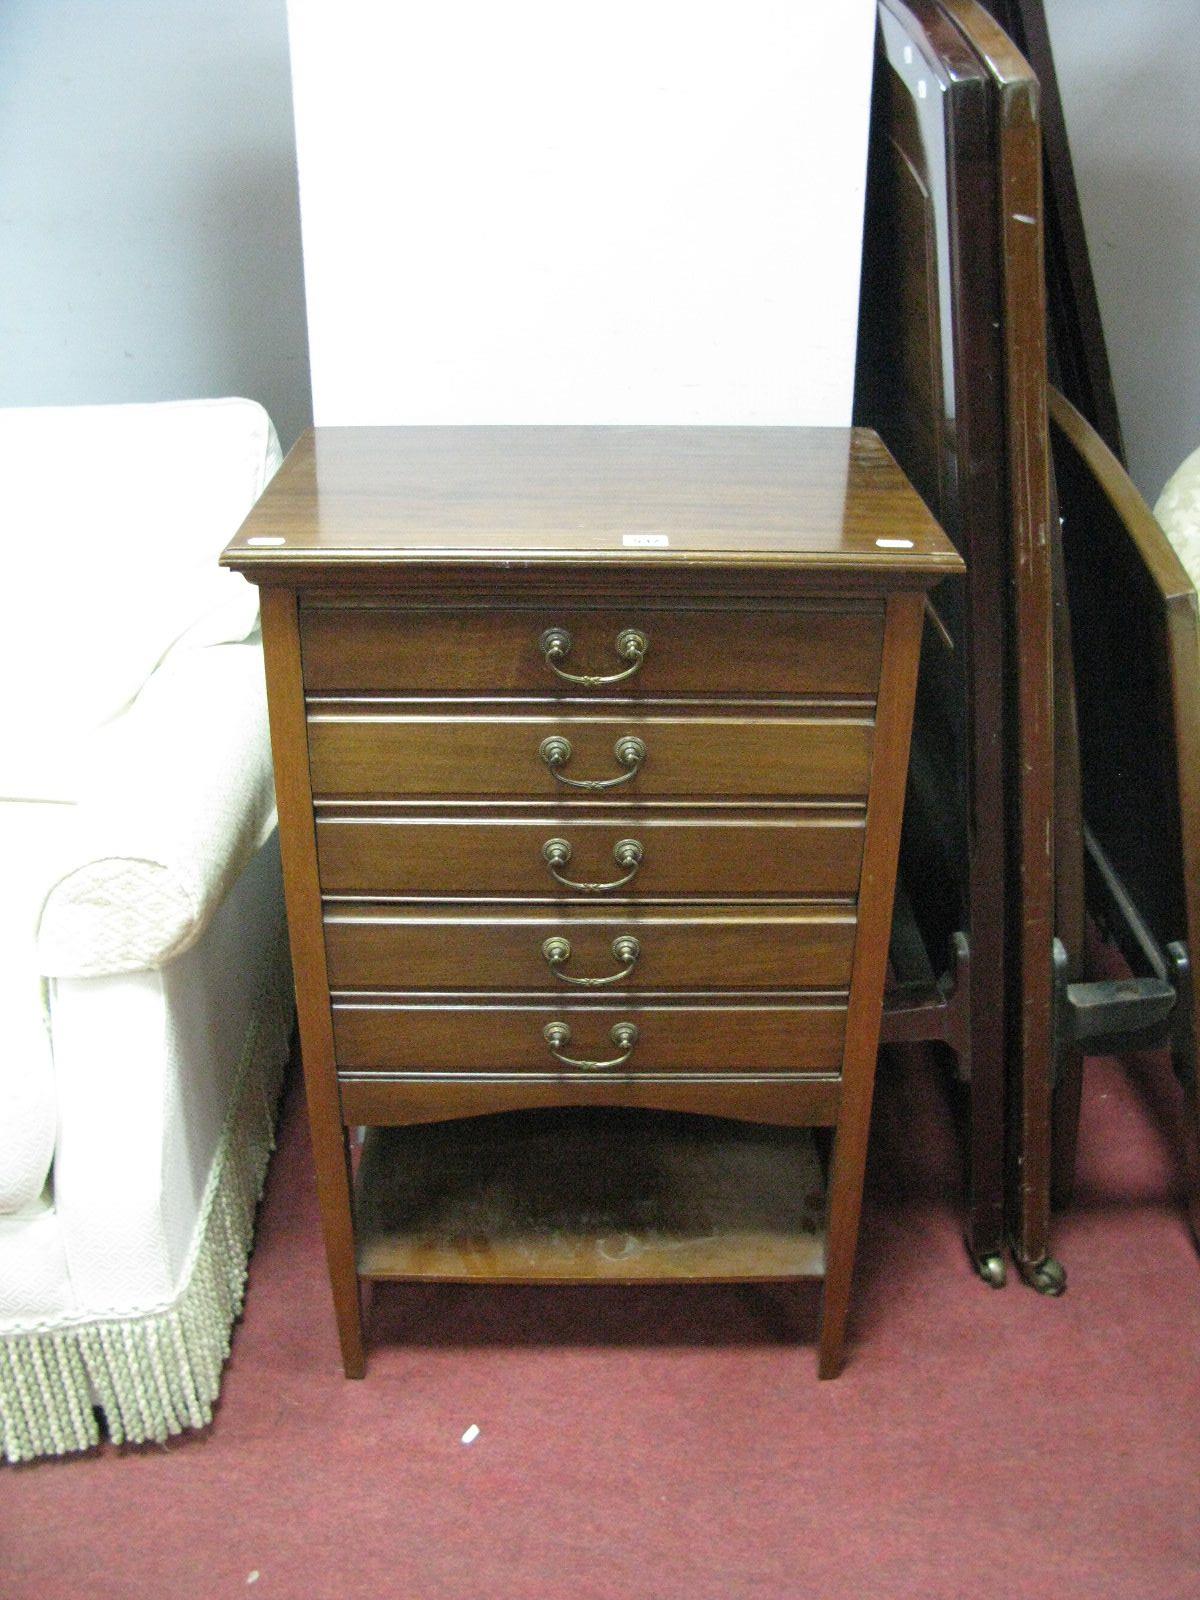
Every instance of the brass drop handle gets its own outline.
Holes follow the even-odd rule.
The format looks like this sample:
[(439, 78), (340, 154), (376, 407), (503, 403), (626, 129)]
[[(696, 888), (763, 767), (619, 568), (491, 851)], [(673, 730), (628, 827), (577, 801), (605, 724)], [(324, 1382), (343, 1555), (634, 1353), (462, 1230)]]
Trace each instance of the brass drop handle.
[(630, 663), (624, 670), (608, 675), (574, 674), (564, 671), (558, 664), (570, 654), (572, 646), (571, 634), (564, 628), (553, 627), (544, 631), (539, 640), (539, 648), (547, 664), (559, 678), (575, 685), (593, 688), (617, 683), (634, 676), (641, 668), (649, 643), (647, 636), (638, 629), (630, 628), (624, 629), (616, 636), (615, 647), (618, 658)]
[(610, 1060), (598, 1061), (571, 1058), (560, 1053), (569, 1045), (571, 1038), (571, 1027), (564, 1022), (556, 1021), (545, 1025), (543, 1035), (551, 1052), (559, 1062), (566, 1066), (590, 1071), (609, 1070), (622, 1066), (629, 1058), (638, 1039), (638, 1030), (635, 1024), (628, 1022), (617, 1023), (611, 1028), (609, 1036), (612, 1042), (622, 1054)]
[(628, 769), (614, 778), (585, 780), (569, 778), (559, 770), (569, 762), (572, 752), (571, 744), (563, 735), (551, 735), (544, 739), (539, 746), (539, 756), (548, 767), (557, 782), (567, 787), (590, 792), (606, 790), (629, 782), (636, 776), (647, 755), (645, 743), (637, 736), (625, 735), (618, 739), (614, 747), (614, 754), (618, 762)]
[(571, 861), (572, 847), (567, 840), (555, 837), (546, 841), (541, 852), (551, 874), (558, 883), (570, 889), (587, 893), (599, 893), (618, 889), (628, 884), (635, 876), (643, 860), (643, 846), (635, 839), (623, 839), (617, 842), (612, 853), (617, 866), (625, 870), (624, 876), (605, 882), (582, 882), (566, 878), (558, 869)]
[(611, 951), (621, 970), (609, 975), (594, 977), (573, 976), (562, 969), (571, 956), (571, 945), (565, 937), (553, 936), (544, 941), (541, 952), (551, 971), (560, 981), (582, 987), (600, 987), (620, 982), (631, 975), (640, 955), (640, 944), (635, 936), (621, 934), (612, 942)]

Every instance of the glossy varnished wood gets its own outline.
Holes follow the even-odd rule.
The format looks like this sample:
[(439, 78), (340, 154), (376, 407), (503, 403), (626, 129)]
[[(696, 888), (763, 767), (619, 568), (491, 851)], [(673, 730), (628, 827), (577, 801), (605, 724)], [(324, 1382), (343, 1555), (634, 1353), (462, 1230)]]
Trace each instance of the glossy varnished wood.
[(928, 1037), (943, 1037), (946, 985), (956, 977), (948, 962), (957, 938), (965, 936), (972, 957), (956, 1002), (966, 1030), (959, 1075), (969, 1077), (967, 1238), (972, 1256), (980, 1263), (1001, 1260), (1004, 1248), (1005, 1019), (1007, 838), (1004, 756), (1009, 577), (1005, 402), (999, 270), (1000, 207), (995, 154), (995, 115), (988, 72), (952, 21), (930, 0), (881, 0), (879, 50), (872, 128), (856, 417), (877, 427), (965, 557), (968, 573), (963, 593), (940, 590), (937, 603), (955, 648), (932, 645), (922, 656), (900, 873), (926, 952), (942, 985), (930, 987), (926, 1013)]
[[(785, 610), (657, 607), (642, 600), (608, 608), (583, 609), (568, 599), (555, 606), (492, 608), (374, 605), (307, 605), (300, 614), (305, 680), (310, 695), (453, 693), (562, 697), (574, 693), (582, 700), (678, 693), (738, 695), (873, 695), (878, 678), (883, 609), (878, 603), (813, 605)], [(565, 673), (601, 676), (624, 672), (630, 664), (617, 654), (615, 641), (623, 629), (639, 629), (649, 646), (639, 670), (618, 684), (579, 688), (555, 674), (538, 645), (543, 633), (552, 628), (568, 630), (572, 649), (559, 665)]]
[(725, 797), (814, 797), (861, 798), (866, 792), (874, 725), (870, 712), (836, 707), (827, 712), (714, 715), (706, 708), (686, 714), (652, 713), (637, 706), (600, 715), (576, 711), (519, 715), (386, 712), (372, 715), (345, 702), (309, 713), (309, 755), (314, 796), (320, 798), (466, 796), (596, 799), (596, 792), (573, 791), (558, 781), (538, 752), (545, 738), (560, 734), (569, 740), (573, 755), (560, 771), (570, 780), (611, 780), (628, 771), (614, 758), (614, 745), (627, 734), (642, 739), (646, 748), (645, 762), (632, 778), (607, 793), (610, 798)]
[(1066, 124), (1043, 0), (994, 0), (989, 9), (1027, 59), (1038, 81), (1045, 161), (1047, 292), (1052, 375), (1064, 394), (1093, 425), (1119, 462), (1124, 462), (1122, 434), (1071, 154)]
[[(853, 908), (830, 906), (744, 911), (705, 905), (686, 910), (644, 907), (573, 906), (502, 912), (475, 904), (424, 911), (374, 906), (326, 908), (325, 935), (330, 984), (334, 990), (390, 988), (400, 980), (406, 989), (546, 990), (560, 983), (563, 994), (578, 993), (568, 979), (600, 979), (624, 969), (611, 947), (623, 934), (636, 937), (640, 949), (629, 977), (605, 987), (605, 992), (735, 989), (840, 989), (848, 986), (856, 919)], [(571, 952), (558, 980), (542, 951), (546, 939), (567, 938)]]
[(819, 1364), (820, 1377), (832, 1378), (840, 1371), (859, 1222), (904, 801), (904, 776), (909, 751), (923, 616), (918, 596), (898, 595), (889, 599), (879, 702), (877, 747), (868, 806), (867, 831), (859, 898), (859, 916), (846, 1024), (842, 1098), (834, 1141), (829, 1180), (828, 1221)]
[[(258, 582), (332, 580), (346, 570), (361, 591), (376, 576), (414, 562), (424, 568), (517, 559), (543, 566), (621, 567), (643, 571), (688, 564), (830, 571), (852, 586), (862, 580), (923, 586), (929, 573), (957, 570), (946, 539), (876, 436), (865, 430), (774, 428), (390, 428), (312, 429), (303, 435), (222, 558), (226, 564), (254, 574)], [(667, 545), (629, 545), (630, 537), (666, 539)], [(908, 539), (907, 548), (876, 542)]]
[(261, 596), (263, 642), (284, 885), (302, 1059), (324, 1240), (344, 1368), (348, 1377), (364, 1376), (365, 1356), (352, 1220), (349, 1150), (343, 1130), (337, 1083), (321, 917), (295, 595), (280, 589)]
[(1055, 899), (1053, 848), (1054, 745), (1048, 429), (1046, 407), (1046, 300), (1043, 246), (1042, 155), (1037, 82), (1027, 62), (977, 0), (939, 0), (988, 71), (996, 102), (1010, 558), (1015, 679), (1006, 772), (1013, 809), (1009, 928), (1014, 970), (1009, 999), (1010, 1091), (1010, 1241), (1019, 1264), (1029, 1273), (1049, 1255), (1050, 1161), (1053, 1061), (1053, 946)]
[(561, 1053), (577, 1060), (604, 1062), (622, 1053), (609, 1036), (614, 1023), (635, 1022), (639, 1035), (627, 1061), (612, 1074), (623, 1079), (644, 1072), (766, 1072), (829, 1073), (840, 1069), (846, 1018), (845, 993), (783, 1001), (777, 998), (701, 1003), (635, 994), (613, 1000), (552, 995), (517, 1001), (495, 997), (458, 996), (454, 1003), (421, 997), (334, 997), (333, 1028), (338, 1067), (348, 1071), (416, 1071), (571, 1074), (577, 1069), (561, 1066), (542, 1034), (546, 1024), (561, 1020), (571, 1027), (571, 1040)]
[[(540, 1106), (625, 1107), (835, 1130), (822, 1371), (840, 1360), (869, 1111), (908, 724), (924, 588), (962, 564), (872, 435), (781, 430), (612, 430), (347, 430), (302, 441), (224, 559), (264, 586), (267, 654), (286, 694), (281, 815), (297, 868), (289, 887), (310, 1017), (322, 1011), (310, 1109), (323, 1152), (345, 1126), (427, 1124)], [(529, 647), (529, 623), (575, 626), (584, 671), (628, 606), (654, 624), (668, 667), (652, 691), (551, 685)], [(572, 940), (572, 962), (597, 962), (627, 919), (648, 948), (645, 987), (579, 992), (525, 971), (552, 925)], [(624, 791), (562, 790), (537, 752), (556, 731), (573, 744), (565, 776), (602, 780), (619, 772), (612, 745), (626, 733), (646, 740), (645, 764)], [(365, 636), (380, 618), (493, 614), (514, 608), (475, 641), (465, 623), (440, 643), (421, 623), (396, 654), (385, 633)], [(551, 836), (572, 846), (564, 873), (588, 885), (614, 876), (613, 845), (637, 837), (643, 860), (618, 892), (555, 883), (542, 850)], [(365, 1261), (399, 1271), (400, 1226), (373, 1227)], [(350, 1238), (344, 1196), (322, 1179), (321, 1200), (339, 1239)], [(334, 636), (305, 635), (309, 683), (303, 683), (296, 606)], [(610, 1036), (619, 1021), (640, 1030), (633, 1047)], [(546, 1041), (547, 1022), (567, 1023), (572, 1038)], [(325, 937), (337, 980), (349, 986), (329, 996)], [(719, 649), (695, 643), (709, 617)], [(338, 626), (346, 626), (348, 665), (339, 664)], [(503, 683), (479, 677), (490, 654)], [(339, 1315), (359, 1316), (338, 1285)]]
[[(1065, 962), (1060, 978), (1068, 984), (1085, 979), (1087, 961), (1086, 848), (1075, 680), (1074, 653), (1056, 473), (1051, 471), (1051, 513), (1054, 610), (1054, 721), (1055, 783), (1054, 806), (1055, 928)], [(1082, 1096), (1084, 1048), (1072, 1041), (1057, 1042), (1051, 1133), (1051, 1201), (1056, 1208), (1069, 1203)]]
[(643, 900), (650, 897), (853, 896), (858, 883), (865, 818), (863, 807), (704, 811), (632, 810), (615, 803), (603, 808), (539, 807), (530, 815), (497, 807), (438, 815), (422, 811), (355, 811), (325, 807), (318, 811), (316, 832), (322, 887), (327, 895), (448, 898), (523, 897), (560, 900), (579, 897), (552, 878), (542, 849), (548, 840), (562, 838), (572, 852), (561, 874), (574, 882), (604, 884), (625, 876), (613, 857), (614, 846), (632, 837), (644, 851), (636, 874), (624, 888), (585, 898)]

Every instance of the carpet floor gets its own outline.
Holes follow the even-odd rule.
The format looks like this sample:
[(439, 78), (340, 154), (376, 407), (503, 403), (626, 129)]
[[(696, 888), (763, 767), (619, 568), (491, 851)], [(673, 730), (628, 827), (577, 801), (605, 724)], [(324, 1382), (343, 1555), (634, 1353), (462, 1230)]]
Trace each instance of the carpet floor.
[(1200, 1268), (1183, 1215), (1176, 1136), (1177, 1092), (1160, 1059), (1088, 1064), (1077, 1201), (1054, 1236), (1071, 1284), (1062, 1300), (1041, 1299), (1018, 1282), (992, 1292), (973, 1276), (960, 1243), (959, 1165), (948, 1107), (928, 1062), (915, 1054), (894, 1058), (880, 1077), (846, 1372), (834, 1383), (815, 1382), (815, 1293), (806, 1287), (489, 1288), (389, 1286), (375, 1296), (367, 1381), (342, 1380), (323, 1265), (301, 1097), (292, 1083), (262, 1211), (247, 1299), (214, 1424), (165, 1448), (111, 1448), (5, 1471), (0, 1486), (0, 1594), (9, 1600), (255, 1597), (289, 1600), (400, 1596), (421, 1600), (788, 1600), (805, 1597), (1195, 1600), (1200, 1596)]

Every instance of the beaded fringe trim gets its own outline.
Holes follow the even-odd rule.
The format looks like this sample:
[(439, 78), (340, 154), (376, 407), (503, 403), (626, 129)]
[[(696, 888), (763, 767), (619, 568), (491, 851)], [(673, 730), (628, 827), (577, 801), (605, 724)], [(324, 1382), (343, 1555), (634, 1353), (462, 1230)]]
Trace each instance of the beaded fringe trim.
[(241, 1313), (257, 1208), (274, 1144), (274, 1127), (294, 1004), (285, 944), (261, 992), (240, 1063), (237, 1085), (203, 1199), (192, 1256), (175, 1299), (167, 1308), (135, 1316), (0, 1337), (0, 1454), (11, 1463), (82, 1450), (99, 1443), (101, 1434), (94, 1407), (102, 1410), (107, 1434), (114, 1443), (164, 1442), (169, 1436), (210, 1423), (236, 1318)]

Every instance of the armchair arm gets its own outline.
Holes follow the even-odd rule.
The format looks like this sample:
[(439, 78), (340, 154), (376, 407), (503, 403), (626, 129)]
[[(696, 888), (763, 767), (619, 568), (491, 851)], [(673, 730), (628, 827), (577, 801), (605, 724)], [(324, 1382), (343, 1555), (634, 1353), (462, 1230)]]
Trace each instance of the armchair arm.
[(198, 941), (230, 886), (275, 825), (274, 794), (261, 653), (257, 641), (187, 650), (172, 655), (150, 679), (132, 707), (100, 733), (91, 754), (71, 844), (43, 903), (37, 937), (38, 966), (45, 977), (90, 977), (132, 972), (163, 965)]

